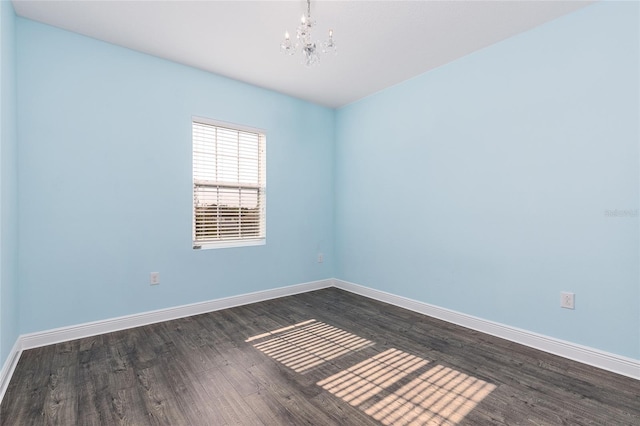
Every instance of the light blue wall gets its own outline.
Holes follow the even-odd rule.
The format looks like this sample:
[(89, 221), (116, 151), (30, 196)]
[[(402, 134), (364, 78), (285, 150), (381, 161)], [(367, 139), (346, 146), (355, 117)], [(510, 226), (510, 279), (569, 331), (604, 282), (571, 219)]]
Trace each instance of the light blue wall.
[[(19, 18), (17, 22), (19, 170), (20, 248), (20, 332), (26, 333), (333, 277), (333, 198), (332, 187), (334, 132), (334, 111), (289, 97)], [(267, 132), (267, 245), (254, 247), (194, 251), (191, 247), (191, 119), (194, 115), (261, 128)], [(161, 285), (150, 287), (149, 272), (160, 271)], [(323, 265), (315, 262), (318, 250), (326, 255)]]
[[(18, 334), (16, 261), (20, 279), (20, 334), (337, 276), (344, 279), (476, 316), (640, 359), (639, 225), (637, 217), (605, 217), (605, 211), (639, 209), (639, 64), (638, 3), (602, 3), (589, 7), (403, 83), (336, 112), (258, 88), (18, 18), (16, 22), (18, 97), (17, 131), (21, 142), (16, 149), (15, 91), (6, 91), (13, 77), (13, 49), (4, 46), (13, 36), (13, 17), (3, 1), (2, 17), (1, 276), (0, 366)], [(268, 191), (267, 246), (195, 252), (191, 248), (191, 164), (190, 119), (192, 114), (266, 129), (267, 133)], [(565, 290), (576, 292), (576, 311), (559, 309), (559, 292)], [(149, 287), (150, 271), (161, 272), (161, 286)], [(319, 250), (326, 254), (323, 265), (315, 262)]]
[[(605, 217), (605, 210), (633, 210), (639, 209), (639, 53), (638, 3), (598, 3), (485, 49), (339, 110), (336, 121), (336, 273), (338, 278), (501, 323), (640, 360), (639, 227), (638, 217)], [(576, 310), (559, 308), (560, 291), (576, 292)]]
[(16, 101), (15, 78), (15, 37), (14, 33), (15, 19), (15, 14), (11, 3), (3, 0), (0, 4), (0, 47), (1, 51), (0, 60), (0, 370), (3, 365), (18, 336), (18, 265), (17, 261), (18, 241), (17, 226), (18, 222), (17, 207), (17, 142), (15, 109)]

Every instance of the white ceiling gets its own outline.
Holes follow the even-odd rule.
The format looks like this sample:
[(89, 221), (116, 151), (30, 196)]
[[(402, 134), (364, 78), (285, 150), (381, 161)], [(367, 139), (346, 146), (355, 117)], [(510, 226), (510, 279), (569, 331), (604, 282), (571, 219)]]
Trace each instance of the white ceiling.
[(339, 52), (337, 56), (322, 57), (319, 66), (310, 69), (300, 64), (298, 58), (284, 55), (278, 51), (285, 29), (295, 36), (295, 29), (306, 6), (306, 0), (272, 1), (145, 1), (52, 1), (12, 0), (18, 15), (135, 50), (164, 58), (334, 108), (340, 107), (480, 49), (585, 6), (594, 1), (531, 1), (513, 0), (491, 1), (386, 1), (356, 0), (346, 1), (312, 0), (311, 13), (317, 24), (313, 32), (315, 38), (324, 39), (329, 28), (333, 29)]

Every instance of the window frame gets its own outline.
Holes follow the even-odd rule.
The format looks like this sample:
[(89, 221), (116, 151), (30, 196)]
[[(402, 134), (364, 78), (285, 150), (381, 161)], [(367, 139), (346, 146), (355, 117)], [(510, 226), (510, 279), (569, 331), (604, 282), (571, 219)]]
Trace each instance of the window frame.
[[(197, 250), (266, 245), (266, 239), (266, 130), (257, 128), (198, 116), (191, 116), (191, 152), (192, 200), (192, 207), (191, 211), (192, 221), (192, 249)], [(198, 183), (195, 174), (195, 147), (194, 128), (195, 124), (227, 129), (236, 132), (258, 134), (258, 183), (245, 183), (231, 184), (224, 182), (211, 183), (210, 187), (247, 189), (258, 190), (259, 222), (259, 237), (221, 238), (217, 240), (199, 241), (196, 238), (196, 191)]]

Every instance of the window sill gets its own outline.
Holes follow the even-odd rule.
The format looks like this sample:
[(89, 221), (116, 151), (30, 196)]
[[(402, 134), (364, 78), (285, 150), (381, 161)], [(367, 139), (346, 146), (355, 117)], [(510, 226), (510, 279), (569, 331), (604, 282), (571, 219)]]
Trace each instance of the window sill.
[(261, 238), (259, 239), (253, 239), (239, 240), (229, 241), (211, 242), (193, 243), (193, 250), (204, 250), (226, 248), (253, 246), (266, 245), (266, 238)]

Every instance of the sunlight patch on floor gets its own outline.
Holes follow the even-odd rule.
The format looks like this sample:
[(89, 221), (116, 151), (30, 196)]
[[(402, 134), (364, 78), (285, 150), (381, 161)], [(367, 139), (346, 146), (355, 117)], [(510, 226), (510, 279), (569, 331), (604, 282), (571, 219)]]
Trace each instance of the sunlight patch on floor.
[(367, 400), (428, 363), (428, 361), (395, 349), (390, 349), (317, 383), (321, 387), (357, 407)]
[(352, 405), (358, 407), (370, 416), (385, 425), (456, 425), (481, 401), (495, 389), (494, 385), (442, 365), (437, 365), (421, 373), (417, 370), (424, 370), (429, 361), (396, 349), (390, 349), (377, 355), (317, 383), (321, 387)]
[(438, 365), (414, 379), (407, 384), (370, 407), (364, 412), (386, 425), (456, 425), (482, 400), (495, 389), (494, 385), (444, 366)]
[(253, 344), (258, 349), (275, 360), (285, 365), (298, 373), (303, 373), (330, 360), (349, 353), (354, 352), (373, 345), (373, 342), (327, 324), (314, 320), (310, 320), (255, 336), (245, 340), (249, 342), (267, 339)]

